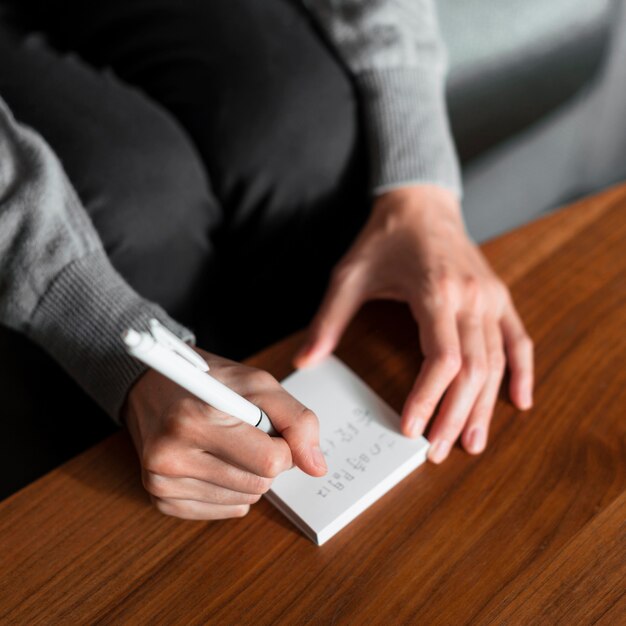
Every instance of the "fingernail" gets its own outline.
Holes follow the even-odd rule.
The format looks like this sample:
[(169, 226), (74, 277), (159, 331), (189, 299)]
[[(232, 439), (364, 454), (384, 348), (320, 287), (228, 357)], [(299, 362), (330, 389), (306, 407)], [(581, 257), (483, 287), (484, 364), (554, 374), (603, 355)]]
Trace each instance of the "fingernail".
[(531, 408), (533, 403), (532, 390), (528, 387), (522, 389), (522, 410), (526, 410)]
[(485, 433), (483, 429), (478, 427), (474, 427), (470, 432), (468, 440), (468, 451), (475, 454), (482, 452), (485, 446)]
[(422, 434), (425, 427), (424, 421), (416, 417), (412, 417), (409, 421), (407, 428), (410, 437), (418, 437)]
[(428, 456), (430, 461), (434, 463), (441, 463), (448, 455), (450, 448), (450, 443), (445, 440), (440, 440), (436, 442), (431, 448)]
[(308, 343), (303, 346), (300, 349), (296, 354), (293, 360), (297, 363), (304, 361), (309, 357), (313, 347), (313, 343)]
[(325, 472), (328, 470), (327, 464), (326, 463), (325, 458), (319, 446), (314, 446), (312, 449), (312, 454), (311, 454), (313, 462), (319, 469)]
[(300, 366), (301, 362), (305, 359), (306, 353), (304, 350), (299, 350), (295, 355), (293, 359), (294, 364), (298, 367)]

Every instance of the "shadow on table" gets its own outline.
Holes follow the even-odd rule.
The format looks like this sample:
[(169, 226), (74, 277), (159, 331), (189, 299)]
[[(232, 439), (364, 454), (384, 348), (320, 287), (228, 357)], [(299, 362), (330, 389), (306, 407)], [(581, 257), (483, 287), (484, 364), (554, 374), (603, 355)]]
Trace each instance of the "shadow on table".
[(118, 430), (117, 426), (91, 401), (45, 352), (20, 335), (0, 326), (0, 377), (3, 400), (1, 412), (0, 463), (0, 500), (8, 496)]

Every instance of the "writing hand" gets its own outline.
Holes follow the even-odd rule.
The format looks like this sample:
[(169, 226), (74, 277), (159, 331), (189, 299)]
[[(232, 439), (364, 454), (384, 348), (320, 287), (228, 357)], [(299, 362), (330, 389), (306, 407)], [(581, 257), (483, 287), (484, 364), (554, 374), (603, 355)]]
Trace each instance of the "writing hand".
[(166, 514), (188, 519), (211, 520), (244, 516), (268, 489), (277, 475), (295, 465), (310, 475), (321, 476), (326, 472), (326, 465), (319, 447), (318, 421), (315, 415), (287, 393), (270, 374), (198, 350), (210, 365), (212, 375), (261, 408), (268, 414), (281, 437), (270, 437), (256, 428), (214, 409), (155, 371), (150, 369), (140, 377), (129, 392), (123, 415), (141, 461), (143, 483), (157, 509)]
[(315, 363), (333, 351), (350, 320), (365, 301), (383, 298), (407, 302), (418, 325), (424, 362), (403, 408), (401, 428), (407, 436), (419, 436), (431, 420), (429, 460), (443, 462), (459, 435), (467, 452), (480, 453), (486, 445), (490, 421), (507, 362), (510, 369), (510, 398), (519, 409), (528, 409), (532, 403), (533, 375), (533, 346), (516, 311), (507, 288), (495, 275), (477, 247), (466, 234), (458, 201), (452, 193), (435, 186), (421, 185), (390, 191), (376, 200), (369, 220), (350, 249), (334, 270), (326, 295), (310, 327), (306, 343), (295, 358), (295, 366), (302, 367)]

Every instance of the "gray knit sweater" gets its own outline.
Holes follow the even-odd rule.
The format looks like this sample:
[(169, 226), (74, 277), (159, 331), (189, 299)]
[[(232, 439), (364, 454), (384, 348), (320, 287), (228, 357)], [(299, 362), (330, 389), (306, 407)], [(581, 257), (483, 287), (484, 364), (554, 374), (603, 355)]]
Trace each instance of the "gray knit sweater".
[[(128, 389), (144, 368), (124, 353), (119, 335), (127, 327), (145, 328), (148, 318), (155, 317), (184, 339), (192, 342), (193, 334), (170, 318), (161, 308), (136, 294), (112, 267), (93, 226), (53, 152), (35, 132), (17, 123), (0, 99), (0, 323), (20, 331), (48, 351), (113, 418), (117, 419)], [(446, 117), (444, 95), (445, 59), (432, 0), (305, 0), (307, 6), (338, 50), (354, 77), (364, 109), (374, 193), (410, 183), (434, 183), (460, 193), (459, 171)]]

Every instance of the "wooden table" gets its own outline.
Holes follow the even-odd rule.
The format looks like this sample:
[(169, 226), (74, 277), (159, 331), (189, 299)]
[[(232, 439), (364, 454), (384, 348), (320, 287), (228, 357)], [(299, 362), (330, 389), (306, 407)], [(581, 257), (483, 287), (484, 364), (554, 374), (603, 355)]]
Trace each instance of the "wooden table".
[[(489, 624), (624, 624), (626, 615), (626, 186), (587, 200), (483, 246), (486, 254), (511, 288), (536, 345), (537, 385), (534, 411), (520, 416), (502, 396), (498, 404), (489, 449), (477, 459), (455, 449), (446, 464), (422, 466), (326, 545), (316, 548), (264, 500), (245, 519), (215, 523), (185, 522), (162, 516), (151, 508), (142, 489), (133, 451), (124, 433), (113, 436), (9, 498), (0, 505), (0, 622), (23, 624), (113, 623), (326, 624)], [(419, 368), (417, 333), (405, 310), (398, 305), (378, 304), (364, 309), (342, 344), (338, 354), (398, 410)], [(290, 371), (290, 357), (299, 339), (290, 337), (249, 361), (282, 377)]]

